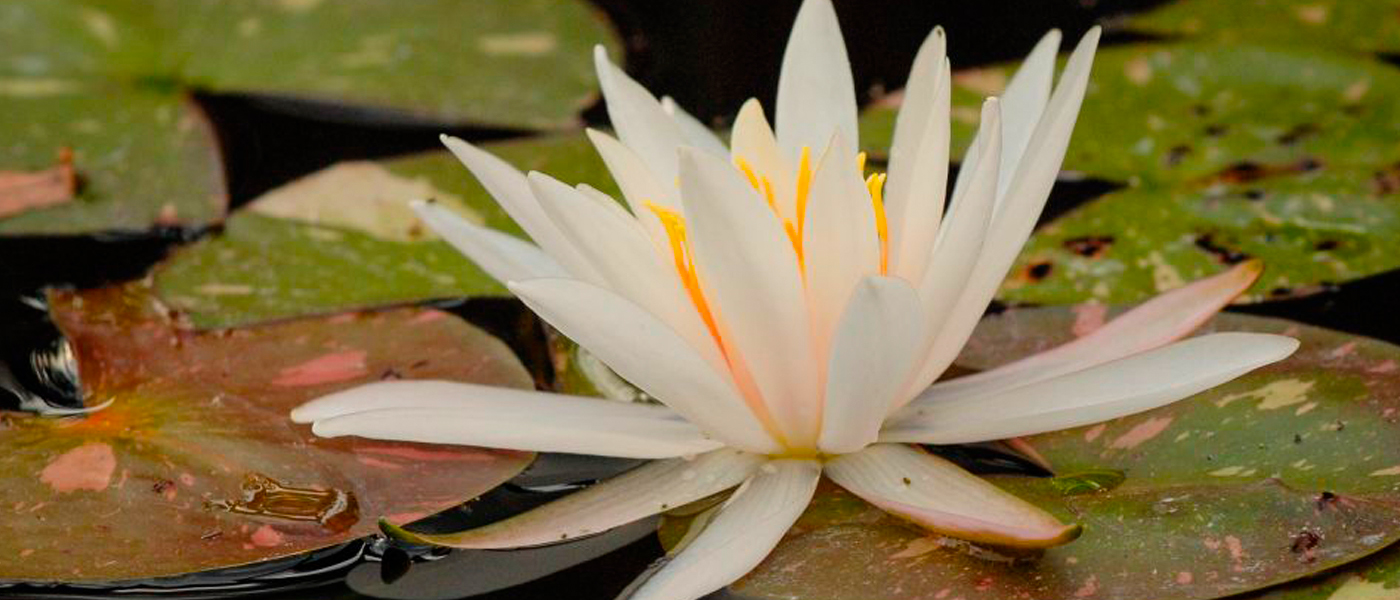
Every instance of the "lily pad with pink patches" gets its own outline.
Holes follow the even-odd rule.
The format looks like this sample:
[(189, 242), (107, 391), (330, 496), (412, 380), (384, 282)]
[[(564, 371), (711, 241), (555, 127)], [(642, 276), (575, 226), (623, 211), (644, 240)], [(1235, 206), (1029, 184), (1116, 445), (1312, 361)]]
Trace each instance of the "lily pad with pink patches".
[[(1226, 314), (1207, 324), (1205, 331), (1253, 331), (1290, 334), (1304, 343), (1293, 357), (1201, 394), (1157, 410), (1102, 424), (1029, 437), (1024, 444), (1053, 468), (1058, 478), (1009, 475), (988, 476), (996, 484), (1086, 529), (1078, 540), (1034, 556), (1012, 556), (925, 533), (826, 483), (812, 505), (766, 562), (731, 587), (740, 597), (845, 600), (877, 597), (892, 600), (1091, 598), (1107, 600), (1187, 600), (1213, 598), (1260, 590), (1337, 568), (1384, 549), (1400, 537), (1400, 348), (1386, 343), (1281, 320)], [(1106, 316), (1098, 310), (1053, 308), (1009, 311), (985, 320), (959, 361), (964, 368), (983, 369), (1041, 350), (1093, 329)], [(1369, 572), (1340, 577), (1331, 590), (1355, 577), (1385, 585), (1390, 579)], [(1103, 485), (1065, 485), (1094, 474), (1121, 473), (1123, 478), (1097, 478)], [(678, 520), (663, 529), (663, 539), (674, 541), (685, 527)]]
[(0, 524), (0, 581), (98, 582), (170, 576), (290, 556), (375, 533), (378, 516), (407, 521), (459, 505), (513, 477), (530, 462), (532, 453), (386, 442), (353, 438), (321, 439), (286, 417), (291, 408), (315, 397), (355, 385), (389, 378), (454, 380), (526, 388), (532, 381), (510, 350), (498, 340), (446, 313), (416, 308), (298, 320), (251, 328), (198, 332), (181, 327), (144, 287), (134, 285), (77, 293), (51, 295), (51, 316), (72, 342), (90, 406), (110, 404), (85, 416), (59, 418), (0, 412)]

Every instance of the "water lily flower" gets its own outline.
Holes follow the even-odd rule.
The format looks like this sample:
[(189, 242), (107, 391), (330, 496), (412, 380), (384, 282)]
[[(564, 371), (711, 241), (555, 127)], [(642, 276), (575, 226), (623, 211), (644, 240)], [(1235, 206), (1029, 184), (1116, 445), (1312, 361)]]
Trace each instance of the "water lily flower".
[(504, 548), (543, 544), (585, 536), (736, 488), (699, 534), (635, 592), (639, 599), (693, 599), (726, 585), (757, 566), (804, 511), (822, 475), (874, 505), (938, 534), (1000, 546), (1042, 548), (1072, 541), (1080, 529), (916, 446), (999, 440), (1105, 421), (1182, 399), (1292, 354), (1296, 340), (1265, 334), (1219, 333), (1179, 341), (1253, 282), (1261, 267), (1254, 261), (1159, 296), (1075, 341), (999, 368), (936, 383), (965, 343), (1032, 229), (1058, 172), (1087, 84), (1099, 29), (1089, 31), (1070, 55), (1058, 85), (1052, 85), (1059, 32), (1044, 36), (1001, 96), (982, 105), (980, 131), (963, 160), (945, 211), (951, 82), (943, 31), (932, 32), (914, 61), (885, 174), (868, 174), (857, 144), (856, 98), (844, 44), (830, 0), (806, 0), (799, 12), (782, 65), (773, 130), (756, 100), (742, 106), (727, 144), (667, 98), (657, 99), (596, 51), (597, 69), (616, 138), (595, 130), (588, 133), (621, 189), (628, 208), (589, 186), (572, 187), (541, 173), (525, 174), (459, 139), (443, 140), (536, 244), (465, 221), (440, 206), (419, 204), (422, 218), (551, 324), (662, 404), (637, 404), (439, 381), (385, 381), (313, 400), (292, 413), (318, 434), (655, 459), (628, 473), (527, 513), (470, 531), (440, 535), (400, 533), (420, 541), (463, 548)]

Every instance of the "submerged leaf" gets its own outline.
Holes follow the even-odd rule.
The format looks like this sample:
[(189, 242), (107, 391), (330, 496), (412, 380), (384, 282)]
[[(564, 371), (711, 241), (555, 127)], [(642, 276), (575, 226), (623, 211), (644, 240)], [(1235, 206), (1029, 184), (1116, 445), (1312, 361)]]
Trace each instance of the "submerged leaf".
[(0, 502), (8, 531), (0, 540), (0, 581), (108, 581), (174, 575), (268, 560), (348, 541), (374, 532), (377, 516), (407, 521), (451, 507), (504, 482), (529, 464), (530, 453), (384, 442), (354, 438), (322, 439), (286, 418), (290, 409), (309, 399), (347, 387), (388, 378), (437, 378), (527, 388), (531, 381), (503, 343), (442, 312), (411, 309), (295, 321), (256, 328), (194, 333), (176, 327), (144, 288), (131, 286), (52, 296), (53, 316), (73, 343), (90, 403), (111, 403), (87, 416), (56, 418), (18, 413), (0, 414), (0, 443), (9, 450), (0, 457)]

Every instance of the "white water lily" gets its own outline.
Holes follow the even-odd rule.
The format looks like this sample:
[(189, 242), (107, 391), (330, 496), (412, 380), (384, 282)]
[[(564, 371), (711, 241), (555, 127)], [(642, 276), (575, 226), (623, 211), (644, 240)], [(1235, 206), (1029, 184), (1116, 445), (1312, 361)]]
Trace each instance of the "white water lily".
[(961, 350), (1035, 224), (1060, 166), (1084, 94), (1099, 32), (1092, 29), (1079, 43), (1052, 92), (1058, 32), (1044, 36), (999, 99), (983, 104), (980, 132), (965, 157), (945, 212), (951, 80), (943, 33), (935, 29), (916, 56), (898, 119), (887, 174), (867, 175), (857, 148), (856, 100), (843, 40), (829, 0), (806, 0), (798, 16), (782, 66), (774, 132), (756, 100), (742, 106), (728, 145), (665, 97), (658, 100), (597, 52), (598, 73), (617, 137), (588, 132), (632, 209), (587, 186), (572, 187), (540, 173), (525, 174), (459, 139), (443, 139), (537, 245), (462, 220), (438, 206), (419, 205), (422, 218), (550, 323), (665, 406), (636, 404), (446, 382), (384, 382), (337, 393), (297, 408), (292, 417), (326, 435), (661, 459), (542, 508), (465, 533), (414, 536), (421, 541), (466, 548), (533, 546), (591, 534), (738, 487), (698, 536), (635, 592), (640, 599), (693, 599), (734, 581), (759, 564), (803, 511), (823, 475), (873, 504), (934, 532), (995, 545), (1037, 548), (1072, 541), (1080, 529), (913, 445), (997, 440), (1100, 422), (1182, 399), (1292, 354), (1296, 340), (1263, 334), (1221, 333), (1179, 341), (1258, 277), (1255, 262), (1159, 296), (1074, 342), (976, 375), (935, 383)]

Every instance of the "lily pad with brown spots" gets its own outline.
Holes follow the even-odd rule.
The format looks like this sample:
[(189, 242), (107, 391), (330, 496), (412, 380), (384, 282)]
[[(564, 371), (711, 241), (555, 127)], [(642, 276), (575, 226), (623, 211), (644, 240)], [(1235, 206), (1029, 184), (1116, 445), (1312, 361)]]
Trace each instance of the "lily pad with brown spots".
[[(989, 476), (994, 483), (1086, 529), (1080, 539), (1037, 556), (1013, 557), (925, 533), (832, 486), (824, 484), (815, 501), (771, 556), (732, 588), (742, 597), (840, 600), (866, 598), (915, 599), (1095, 598), (1109, 600), (1180, 600), (1213, 598), (1262, 589), (1345, 565), (1384, 548), (1400, 537), (1400, 348), (1381, 342), (1279, 320), (1225, 314), (1211, 321), (1204, 330), (1282, 333), (1302, 339), (1302, 349), (1289, 359), (1173, 405), (1102, 424), (1029, 437), (1028, 445), (1059, 473), (1123, 473), (1122, 482), (1095, 490), (1059, 485), (1056, 479), (1003, 475)], [(1044, 349), (1095, 328), (1107, 316), (1101, 305), (1075, 309), (1016, 309), (984, 320), (959, 363), (980, 370)], [(674, 522), (662, 537), (673, 542), (682, 528)]]
[(373, 533), (378, 516), (409, 520), (454, 506), (502, 483), (522, 470), (533, 456), (529, 453), (386, 442), (352, 438), (320, 439), (287, 418), (290, 409), (314, 397), (359, 384), (389, 378), (435, 378), (528, 388), (531, 380), (504, 344), (455, 318), (433, 310), (409, 309), (293, 321), (264, 327), (196, 333), (181, 329), (146, 290), (133, 286), (51, 296), (52, 316), (72, 342), (90, 407), (105, 406), (84, 416), (57, 418), (21, 413), (0, 414), (0, 508), (6, 533), (0, 539), (0, 581), (99, 582), (168, 576), (264, 561), (337, 544)]
[[(455, 158), (445, 151), (382, 162), (341, 163), (267, 193), (230, 218), (223, 233), (177, 251), (155, 270), (157, 294), (166, 302), (187, 314), (198, 327), (223, 327), (353, 309), (411, 303), (430, 299), (506, 295), (506, 289), (418, 221), (408, 202), (431, 197), (474, 221), (524, 237), (519, 228)], [(522, 169), (546, 171), (570, 183), (589, 183), (610, 193), (616, 190), (604, 166), (582, 134), (488, 144), (483, 146)]]

